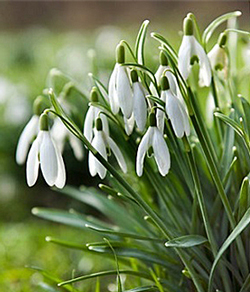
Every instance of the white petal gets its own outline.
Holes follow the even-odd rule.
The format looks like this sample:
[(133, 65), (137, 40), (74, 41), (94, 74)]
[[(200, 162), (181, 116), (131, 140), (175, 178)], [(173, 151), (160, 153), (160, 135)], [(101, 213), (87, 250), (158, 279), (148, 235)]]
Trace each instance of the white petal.
[(136, 172), (138, 176), (142, 176), (143, 170), (144, 159), (147, 152), (147, 151), (152, 144), (153, 135), (154, 131), (153, 132), (153, 127), (149, 127), (147, 131), (143, 137), (140, 143), (137, 151), (136, 162)]
[(84, 123), (84, 129), (83, 131), (84, 135), (89, 142), (91, 142), (93, 137), (93, 130), (95, 115), (95, 108), (92, 106), (90, 106), (86, 115)]
[(29, 122), (27, 124), (22, 132), (18, 142), (16, 153), (16, 162), (21, 165), (22, 163), (23, 165), (26, 159), (29, 147), (32, 141), (37, 134), (39, 130), (39, 118), (37, 115), (33, 115)]
[(126, 68), (120, 65), (117, 70), (117, 81), (116, 86), (117, 94), (119, 105), (123, 114), (127, 119), (131, 117), (132, 112), (133, 108), (133, 103), (132, 90), (130, 84), (128, 73)]
[(170, 166), (170, 156), (168, 148), (166, 143), (162, 135), (156, 126), (155, 128), (154, 126), (154, 131), (152, 145), (154, 153), (154, 155), (159, 171), (162, 176), (164, 176), (168, 173)]
[[(160, 83), (160, 79), (164, 71), (164, 70), (168, 68), (168, 66), (164, 66), (160, 65), (157, 70), (155, 74), (155, 76), (158, 86)], [(156, 89), (153, 83), (151, 83), (150, 86), (150, 90), (153, 96), (158, 96), (157, 90)]]
[(62, 157), (61, 153), (55, 144), (53, 143), (55, 148), (57, 161), (58, 166), (58, 170), (57, 177), (55, 182), (55, 186), (60, 189), (64, 187), (66, 182), (66, 174), (64, 162)]
[(177, 97), (172, 94), (170, 90), (166, 91), (166, 112), (170, 120), (176, 136), (179, 138), (183, 137), (183, 136), (185, 132), (188, 136), (190, 133), (190, 128), (187, 114), (181, 103)]
[(69, 132), (68, 130), (63, 123), (60, 118), (55, 118), (53, 126), (50, 132), (50, 134), (52, 138), (56, 143), (57, 146), (61, 153), (63, 152), (65, 144), (66, 139)]
[(117, 77), (117, 71), (119, 66), (120, 65), (116, 64), (110, 78), (109, 83), (109, 87), (108, 91), (109, 93), (109, 97), (111, 109), (114, 114), (117, 114), (119, 111), (119, 107), (117, 93), (116, 87)]
[(134, 127), (135, 120), (134, 117), (133, 112), (131, 116), (128, 120), (124, 115), (124, 117), (125, 131), (128, 136), (132, 134)]
[(49, 186), (53, 186), (55, 183), (57, 177), (58, 171), (58, 165), (57, 161), (56, 152), (52, 141), (50, 135), (48, 131), (44, 131), (43, 135), (43, 139), (41, 143), (40, 150), (40, 158), (41, 168), (44, 178), (46, 182)]
[[(162, 108), (163, 110), (159, 109), (157, 109), (156, 116), (157, 126), (161, 133), (165, 132), (164, 131), (165, 121), (165, 114), (164, 109)], [(164, 102), (166, 102), (166, 91), (162, 91), (161, 94), (161, 100)]]
[(199, 60), (200, 67), (199, 76), (199, 82), (200, 86), (209, 86), (211, 82), (211, 68), (209, 60), (203, 48), (195, 38), (194, 39), (194, 46), (195, 54), (198, 56)]
[(39, 153), (40, 143), (43, 137), (43, 132), (40, 131), (37, 137), (34, 141), (29, 152), (27, 160), (26, 169), (26, 175), (27, 183), (29, 187), (33, 186), (36, 182), (37, 180), (39, 168)]
[(76, 137), (71, 133), (69, 133), (69, 141), (75, 156), (77, 160), (81, 161), (83, 158), (84, 154), (82, 144), (82, 142)]
[(127, 171), (127, 166), (124, 158), (120, 150), (117, 145), (113, 140), (113, 139), (107, 136), (106, 138), (109, 146), (111, 150), (114, 154), (114, 156), (115, 156), (118, 163), (123, 172), (126, 173)]
[[(106, 169), (90, 152), (89, 157), (89, 166), (91, 175), (94, 176), (97, 172), (101, 179), (103, 179), (106, 175)], [(107, 160), (106, 146), (104, 140), (102, 131), (96, 131), (96, 134), (92, 142), (93, 147), (102, 155), (105, 160)]]
[(109, 126), (107, 116), (103, 114), (100, 115), (102, 122), (103, 130), (108, 136), (109, 134)]
[(190, 64), (190, 60), (193, 55), (194, 55), (193, 44), (193, 40), (194, 36), (192, 36), (184, 35), (182, 41), (179, 51), (178, 56), (178, 67), (180, 72), (185, 80), (187, 79), (190, 73), (191, 68)]
[(177, 94), (177, 90), (178, 86), (177, 83), (176, 78), (172, 72), (168, 71), (166, 71), (165, 76), (168, 78), (170, 90), (176, 95)]
[(147, 118), (147, 106), (143, 90), (139, 82), (135, 82), (136, 83), (133, 83), (134, 102), (134, 116), (136, 123), (136, 124), (140, 131), (143, 131), (145, 127)]

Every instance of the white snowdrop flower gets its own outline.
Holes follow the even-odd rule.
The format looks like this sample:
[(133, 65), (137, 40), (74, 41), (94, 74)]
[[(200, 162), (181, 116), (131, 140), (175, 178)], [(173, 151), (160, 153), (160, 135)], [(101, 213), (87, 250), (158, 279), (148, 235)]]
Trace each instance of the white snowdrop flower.
[[(168, 78), (171, 90), (176, 94), (177, 94), (178, 87), (176, 79), (172, 72), (168, 71), (171, 69), (168, 63), (168, 60), (164, 52), (160, 50), (159, 59), (160, 64), (155, 74), (155, 78), (158, 86), (160, 85), (160, 80), (163, 74), (164, 75), (168, 77), (166, 78)], [(150, 86), (150, 90), (153, 96), (158, 96), (157, 90), (156, 89), (153, 83), (151, 83)]]
[(16, 162), (20, 165), (24, 164), (25, 163), (28, 152), (30, 145), (39, 132), (39, 116), (41, 113), (41, 100), (42, 99), (38, 98), (34, 101), (33, 110), (34, 114), (29, 121), (23, 130), (18, 141), (16, 153)]
[(178, 55), (178, 67), (184, 79), (187, 80), (191, 71), (191, 68), (195, 61), (198, 61), (200, 66), (199, 75), (199, 86), (209, 86), (211, 82), (211, 68), (209, 60), (203, 48), (196, 39), (193, 34), (193, 23), (190, 18), (186, 17), (184, 20), (184, 34)]
[(133, 111), (135, 122), (137, 126), (140, 131), (143, 131), (145, 127), (147, 118), (147, 104), (145, 98), (145, 92), (142, 86), (139, 82), (138, 77), (136, 70), (132, 70), (131, 73), (132, 84), (133, 92), (133, 99), (134, 99), (133, 103), (134, 103)]
[(133, 100), (132, 91), (131, 87), (127, 68), (123, 66), (125, 59), (125, 50), (123, 45), (118, 45), (116, 50), (117, 56), (117, 62), (111, 75), (109, 82), (109, 96), (111, 109), (114, 114), (118, 114), (120, 108), (123, 115), (128, 119), (130, 118), (133, 110)]
[(218, 43), (217, 42), (208, 54), (208, 57), (209, 59), (213, 70), (217, 71), (222, 71), (223, 74), (225, 78), (227, 77), (228, 69), (228, 57), (224, 48), (227, 38), (226, 34), (222, 33), (219, 38)]
[[(165, 103), (165, 110), (169, 119), (170, 119), (175, 134), (178, 138), (182, 138), (186, 133), (187, 137), (190, 133), (190, 127), (187, 110), (185, 106), (173, 92), (171, 91), (168, 80), (166, 76), (161, 77), (161, 90), (162, 88), (161, 98)], [(164, 112), (162, 115), (162, 110), (158, 110), (159, 114), (157, 116), (157, 124), (161, 132), (163, 132), (164, 128), (165, 116)]]
[[(117, 145), (112, 138), (109, 137), (103, 130), (102, 124), (102, 120), (98, 117), (96, 120), (96, 128), (94, 132), (94, 137), (92, 141), (92, 145), (106, 161), (107, 159), (107, 148), (109, 148), (113, 153), (120, 167), (125, 174), (127, 171), (127, 166), (123, 156), (120, 150)], [(106, 175), (107, 170), (106, 169), (95, 157), (90, 151), (89, 153), (89, 159), (88, 163), (89, 165), (89, 169), (91, 176), (95, 176), (97, 173), (102, 180)]]
[(150, 125), (147, 131), (143, 137), (139, 145), (136, 158), (136, 172), (138, 176), (142, 176), (143, 171), (143, 167), (145, 156), (150, 147), (154, 148), (153, 149), (154, 157), (160, 173), (164, 177), (168, 172), (171, 164), (170, 160), (170, 156), (168, 148), (163, 136), (159, 130), (156, 126), (156, 119), (154, 113), (150, 113), (149, 118), (149, 123)]
[(65, 142), (68, 140), (71, 147), (75, 156), (77, 160), (82, 160), (84, 155), (82, 144), (80, 140), (76, 137), (67, 129), (63, 123), (60, 118), (56, 117), (52, 128), (51, 131), (51, 135), (57, 146), (60, 152), (63, 153)]
[[(109, 127), (107, 117), (103, 114), (101, 114), (101, 110), (98, 108), (92, 105), (90, 105), (88, 111), (87, 111), (85, 119), (83, 132), (88, 141), (91, 142), (93, 138), (94, 124), (97, 117), (100, 116), (103, 126), (103, 130), (108, 136), (109, 134)], [(98, 97), (97, 88), (95, 87), (93, 87), (90, 94), (90, 98), (91, 102), (98, 102)]]
[(59, 188), (63, 188), (65, 184), (66, 178), (65, 168), (63, 160), (60, 152), (54, 143), (50, 135), (48, 128), (48, 118), (47, 114), (43, 114), (40, 118), (40, 130), (37, 137), (34, 141), (29, 152), (27, 160), (26, 169), (26, 177), (28, 186), (32, 186), (36, 183), (38, 176), (39, 169), (39, 165), (40, 165), (43, 176), (46, 182), (50, 187), (54, 185)]

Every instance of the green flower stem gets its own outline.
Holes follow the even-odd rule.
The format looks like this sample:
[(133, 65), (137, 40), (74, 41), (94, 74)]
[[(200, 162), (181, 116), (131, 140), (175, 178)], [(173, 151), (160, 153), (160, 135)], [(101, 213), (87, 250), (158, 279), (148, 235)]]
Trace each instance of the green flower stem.
[[(233, 230), (236, 225), (236, 223), (230, 204), (224, 189), (223, 184), (220, 178), (218, 169), (214, 160), (211, 149), (211, 144), (207, 142), (207, 138), (204, 135), (203, 127), (201, 125), (200, 121), (196, 115), (197, 111), (193, 109), (194, 114), (190, 116), (194, 127), (202, 147), (212, 178), (214, 182), (223, 204), (232, 230)], [(240, 237), (235, 240), (238, 246), (241, 264), (240, 267), (244, 276), (248, 275), (248, 266), (244, 251), (244, 247)], [(192, 92), (189, 88), (189, 93), (192, 107), (194, 99)]]
[[(192, 150), (188, 140), (186, 136), (183, 137), (183, 142), (185, 146), (187, 156), (190, 167), (194, 182), (195, 186), (195, 189), (203, 220), (204, 225), (208, 239), (214, 258), (216, 257), (218, 249), (217, 243), (216, 243), (209, 220), (205, 203), (204, 197), (201, 186), (199, 178), (198, 172)], [(223, 284), (224, 282), (225, 291), (231, 291), (231, 287), (230, 280), (229, 276), (225, 268), (221, 265), (220, 264), (220, 268)]]

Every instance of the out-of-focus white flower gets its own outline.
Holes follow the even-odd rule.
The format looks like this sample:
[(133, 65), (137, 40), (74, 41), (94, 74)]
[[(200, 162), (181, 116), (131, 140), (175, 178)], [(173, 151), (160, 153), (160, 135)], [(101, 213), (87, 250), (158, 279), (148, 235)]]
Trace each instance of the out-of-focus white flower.
[(227, 77), (228, 69), (228, 57), (224, 47), (226, 42), (227, 37), (226, 34), (221, 34), (218, 41), (211, 50), (208, 54), (208, 57), (209, 59), (213, 70), (220, 71), (222, 71), (224, 76), (222, 77), (226, 78)]
[(56, 117), (52, 128), (51, 131), (51, 135), (57, 146), (60, 152), (63, 153), (65, 142), (68, 140), (71, 147), (75, 156), (78, 160), (82, 160), (84, 155), (81, 141), (70, 132), (65, 126), (60, 119), (61, 118)]
[[(85, 136), (89, 142), (91, 142), (93, 138), (93, 133), (95, 120), (100, 116), (103, 126), (103, 130), (108, 136), (109, 134), (109, 127), (107, 118), (105, 115), (101, 114), (101, 110), (98, 108), (92, 105), (90, 105), (86, 115), (84, 125), (84, 129), (83, 131)], [(91, 102), (98, 102), (98, 97), (97, 88), (95, 87), (93, 87), (91, 91), (90, 98)]]
[(132, 90), (129, 78), (128, 69), (122, 65), (125, 60), (125, 50), (123, 45), (118, 45), (116, 50), (117, 54), (117, 61), (109, 81), (109, 97), (111, 109), (114, 114), (118, 114), (120, 108), (123, 115), (128, 119), (131, 117), (133, 109), (133, 101)]
[(133, 111), (135, 122), (137, 126), (140, 131), (143, 131), (145, 127), (147, 118), (147, 106), (145, 98), (145, 92), (143, 88), (138, 79), (138, 76), (136, 71), (132, 69), (131, 74), (133, 93), (133, 99), (134, 106)]
[(37, 137), (34, 141), (29, 152), (27, 160), (26, 169), (26, 174), (27, 182), (28, 186), (32, 186), (36, 183), (38, 176), (39, 169), (39, 165), (40, 165), (43, 176), (46, 182), (50, 187), (54, 185), (59, 188), (63, 188), (65, 184), (66, 178), (65, 168), (63, 160), (60, 152), (56, 146), (50, 135), (48, 128), (48, 118), (47, 114), (43, 114), (40, 118), (40, 130)]
[[(166, 76), (161, 77), (161, 100), (166, 103), (165, 104), (165, 110), (169, 119), (170, 119), (175, 134), (178, 138), (182, 138), (184, 134), (189, 135), (190, 133), (190, 126), (188, 118), (187, 109), (185, 105), (180, 100), (171, 90), (169, 84), (168, 80)], [(163, 133), (165, 120), (165, 114), (161, 109), (157, 109), (157, 125), (160, 131)]]
[(188, 78), (191, 71), (191, 68), (195, 61), (198, 61), (200, 66), (199, 75), (199, 86), (209, 86), (211, 82), (211, 68), (209, 60), (203, 48), (196, 39), (193, 35), (193, 24), (192, 19), (186, 17), (184, 20), (184, 34), (178, 55), (178, 67), (182, 75), (185, 80)]
[[(96, 128), (94, 132), (94, 137), (92, 141), (92, 145), (106, 161), (107, 159), (107, 148), (109, 148), (113, 153), (120, 167), (125, 174), (127, 171), (127, 166), (123, 156), (120, 150), (117, 145), (112, 138), (111, 138), (103, 131), (102, 126), (102, 121), (100, 118), (96, 118)], [(107, 170), (106, 169), (95, 157), (90, 151), (89, 156), (89, 169), (91, 176), (95, 176), (97, 173), (102, 180), (106, 175)]]
[(16, 162), (20, 165), (21, 165), (25, 163), (28, 152), (30, 145), (39, 132), (39, 116), (41, 113), (41, 99), (37, 98), (34, 102), (33, 106), (33, 110), (34, 114), (29, 121), (23, 130), (18, 141), (16, 152)]
[(149, 120), (150, 125), (147, 131), (143, 137), (139, 145), (137, 153), (136, 162), (136, 172), (138, 176), (142, 176), (143, 171), (143, 167), (145, 156), (150, 147), (154, 148), (153, 149), (155, 160), (161, 175), (164, 176), (168, 173), (170, 166), (171, 162), (170, 161), (170, 156), (168, 148), (163, 136), (159, 130), (156, 126), (156, 120), (155, 115), (154, 113), (150, 113)]

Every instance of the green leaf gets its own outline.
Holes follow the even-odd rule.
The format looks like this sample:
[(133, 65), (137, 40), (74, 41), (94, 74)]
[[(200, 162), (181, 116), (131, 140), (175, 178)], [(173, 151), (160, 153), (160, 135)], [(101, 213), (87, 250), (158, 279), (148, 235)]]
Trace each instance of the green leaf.
[(87, 216), (72, 211), (70, 212), (57, 209), (47, 208), (37, 208), (37, 207), (32, 209), (32, 214), (41, 218), (49, 220), (55, 222), (71, 226), (82, 229), (86, 229), (86, 224), (95, 226), (97, 228), (105, 228), (106, 224), (102, 222), (99, 223), (101, 224), (96, 224), (97, 220), (95, 220), (95, 224), (93, 221), (87, 219)]
[[(112, 275), (116, 275), (118, 271), (114, 270), (109, 270), (107, 271), (106, 271), (94, 273), (87, 275), (82, 276), (59, 283), (58, 286), (63, 286), (68, 284), (86, 280), (89, 279), (98, 277)], [(150, 275), (146, 273), (142, 272), (132, 271), (134, 270), (128, 270), (122, 269), (121, 271), (120, 269), (120, 274), (124, 274), (131, 275), (153, 281)]]
[(240, 11), (237, 11), (228, 13), (225, 14), (220, 16), (210, 23), (206, 29), (205, 30), (202, 36), (202, 41), (204, 45), (206, 45), (211, 37), (212, 35), (212, 34), (219, 25), (231, 18), (237, 17), (241, 16), (242, 13)]
[(216, 268), (220, 260), (224, 253), (231, 244), (240, 234), (248, 225), (250, 222), (250, 208), (249, 208), (244, 215), (240, 221), (233, 230), (227, 239), (226, 239), (218, 252), (218, 253), (213, 263), (210, 274), (209, 279), (208, 292), (212, 292), (213, 285), (213, 281), (215, 273)]
[(219, 112), (215, 112), (214, 115), (220, 119), (234, 129), (235, 132), (242, 137), (244, 136), (244, 133), (242, 127), (232, 119), (223, 114)]
[[(145, 250), (141, 248), (141, 246), (133, 244), (133, 246), (131, 249), (131, 244), (129, 243), (120, 242), (112, 241), (112, 246), (114, 249), (117, 255), (123, 257), (136, 258), (141, 260), (145, 262), (149, 262), (161, 265), (166, 267), (170, 269), (169, 272), (171, 272), (175, 271), (175, 272), (179, 271), (179, 267), (175, 266), (178, 264), (173, 258), (168, 255), (159, 255), (159, 253), (155, 253), (150, 251), (151, 250)], [(90, 243), (86, 245), (89, 249), (98, 253), (110, 254), (111, 252), (110, 247), (106, 244), (102, 242), (97, 242), (99, 243)]]
[(245, 117), (245, 119), (243, 120), (247, 121), (246, 123), (246, 127), (248, 135), (250, 135), (250, 122), (249, 124), (250, 118), (250, 105), (248, 101), (243, 97), (239, 98), (241, 99), (242, 106), (244, 111)]
[(163, 239), (147, 237), (146, 236), (142, 236), (138, 234), (134, 234), (122, 232), (116, 230), (112, 230), (96, 228), (96, 227), (90, 225), (86, 225), (86, 227), (92, 230), (105, 234), (110, 234), (122, 237), (128, 238), (132, 238), (138, 240), (152, 241), (159, 242), (163, 242)]
[(249, 274), (246, 279), (241, 288), (239, 292), (248, 292), (250, 288), (250, 274)]
[(173, 239), (165, 243), (165, 246), (168, 247), (185, 248), (187, 248), (195, 246), (200, 245), (207, 242), (207, 240), (205, 237), (198, 235), (186, 235), (188, 236), (183, 236), (176, 238)]
[(239, 201), (239, 205), (238, 218), (240, 219), (246, 211), (248, 207), (249, 189), (249, 178), (247, 177), (245, 177), (242, 183), (240, 191)]
[(146, 37), (147, 29), (149, 24), (149, 20), (145, 20), (142, 24), (140, 28), (139, 33), (138, 33), (135, 45), (135, 52), (138, 64), (144, 65), (144, 46)]
[(145, 286), (139, 287), (124, 291), (125, 292), (139, 292), (150, 291), (148, 292), (155, 291), (159, 291), (157, 287), (153, 285), (151, 286)]

